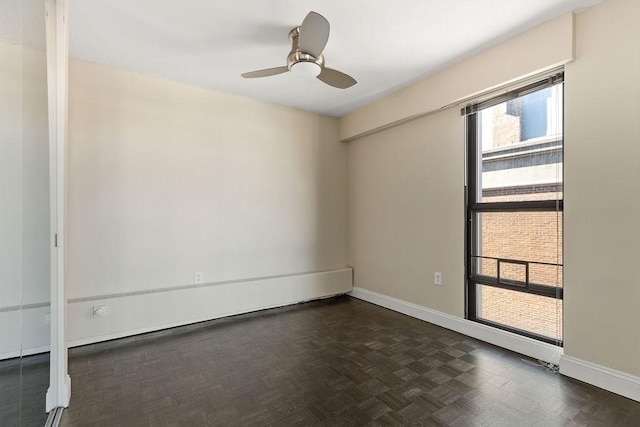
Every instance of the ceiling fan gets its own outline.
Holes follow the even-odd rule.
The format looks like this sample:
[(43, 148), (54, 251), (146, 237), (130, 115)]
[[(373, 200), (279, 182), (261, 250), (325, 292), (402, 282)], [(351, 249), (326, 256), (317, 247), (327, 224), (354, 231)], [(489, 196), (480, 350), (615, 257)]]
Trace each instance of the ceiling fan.
[(325, 60), (322, 54), (328, 40), (330, 29), (329, 23), (321, 14), (311, 11), (305, 18), (300, 26), (296, 27), (290, 31), (289, 36), (292, 46), (287, 58), (287, 66), (264, 69), (245, 73), (241, 77), (248, 78), (255, 78), (272, 76), (290, 71), (295, 74), (314, 77), (331, 86), (342, 89), (348, 88), (358, 83), (354, 78), (337, 70), (325, 67)]

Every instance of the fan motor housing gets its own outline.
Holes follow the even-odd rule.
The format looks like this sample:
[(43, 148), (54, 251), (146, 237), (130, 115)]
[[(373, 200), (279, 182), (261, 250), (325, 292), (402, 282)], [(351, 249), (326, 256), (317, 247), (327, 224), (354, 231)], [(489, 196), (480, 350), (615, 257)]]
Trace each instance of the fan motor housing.
[(291, 30), (289, 34), (289, 37), (292, 44), (292, 48), (287, 58), (287, 68), (291, 71), (292, 66), (300, 62), (309, 62), (317, 64), (321, 69), (324, 67), (324, 58), (321, 54), (317, 57), (301, 51), (299, 45), (299, 33), (300, 27), (298, 26)]

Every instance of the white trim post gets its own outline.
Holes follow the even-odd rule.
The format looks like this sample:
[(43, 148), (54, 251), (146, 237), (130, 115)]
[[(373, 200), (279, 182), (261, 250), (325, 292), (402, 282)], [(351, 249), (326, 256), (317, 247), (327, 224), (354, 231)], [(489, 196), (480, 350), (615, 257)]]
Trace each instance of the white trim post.
[(46, 411), (49, 412), (57, 407), (68, 407), (71, 393), (67, 364), (66, 321), (66, 306), (64, 274), (65, 198), (65, 171), (67, 127), (68, 60), (68, 16), (69, 7), (68, 0), (45, 0), (47, 59), (47, 66), (50, 178), (51, 256), (51, 340), (50, 363), (50, 385), (46, 395)]

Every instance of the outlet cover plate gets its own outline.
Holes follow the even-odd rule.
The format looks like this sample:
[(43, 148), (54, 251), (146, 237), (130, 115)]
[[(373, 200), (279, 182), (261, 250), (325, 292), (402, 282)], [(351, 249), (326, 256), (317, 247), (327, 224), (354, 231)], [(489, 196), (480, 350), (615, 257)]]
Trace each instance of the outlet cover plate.
[(195, 272), (194, 275), (194, 284), (199, 284), (203, 283), (203, 272)]
[(443, 277), (442, 272), (435, 272), (434, 275), (434, 285), (441, 286), (443, 285)]

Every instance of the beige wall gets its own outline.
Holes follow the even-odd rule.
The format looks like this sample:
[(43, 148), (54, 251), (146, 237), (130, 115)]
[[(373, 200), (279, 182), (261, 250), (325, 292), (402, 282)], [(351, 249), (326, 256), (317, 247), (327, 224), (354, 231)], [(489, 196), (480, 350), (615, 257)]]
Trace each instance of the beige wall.
[(636, 0), (609, 0), (577, 16), (576, 35), (576, 61), (566, 67), (565, 166), (565, 272), (566, 276), (565, 321), (565, 354), (640, 376), (640, 288), (638, 276), (638, 261), (640, 257), (640, 198), (637, 193), (640, 180), (640, 51), (637, 46), (640, 41), (640, 3)]
[[(640, 155), (640, 55), (632, 41), (640, 40), (640, 3), (634, 0), (609, 0), (576, 16), (576, 61), (566, 66), (565, 239), (565, 354), (610, 368), (640, 376), (640, 311), (637, 307), (640, 297), (635, 271), (640, 252), (640, 198), (634, 196), (640, 177), (638, 162)], [(455, 109), (434, 114), (348, 143), (350, 261), (355, 269), (355, 285), (447, 313), (462, 317), (464, 312), (463, 241), (464, 217), (463, 206), (463, 123)], [(523, 76), (557, 64), (557, 55), (541, 55), (534, 40), (523, 36), (444, 71), (386, 99), (341, 119), (341, 137), (365, 133), (387, 123), (403, 120), (397, 113), (405, 111), (406, 117), (428, 111), (429, 101), (416, 102), (420, 97), (429, 98), (432, 94), (425, 89), (445, 80), (435, 95), (441, 99), (456, 99), (459, 85), (470, 89), (503, 74), (499, 69), (519, 70)], [(444, 272), (445, 285), (440, 289), (433, 286), (433, 274), (436, 270)], [(521, 46), (522, 40), (530, 40), (530, 46)], [(493, 60), (494, 70), (485, 64)], [(512, 50), (514, 42), (522, 49)], [(539, 60), (531, 63), (531, 54)], [(495, 51), (505, 54), (496, 58)]]
[[(452, 109), (348, 143), (349, 205), (349, 262), (355, 269), (355, 285), (390, 296), (422, 305), (456, 316), (464, 317), (464, 288), (460, 285), (464, 280), (464, 200), (463, 196), (464, 176), (464, 159), (463, 122), (458, 111)], [(434, 271), (443, 272), (444, 287), (433, 286)]]
[(337, 119), (98, 65), (72, 60), (70, 66), (68, 183), (67, 296), (72, 299), (192, 284), (194, 271), (204, 272), (204, 283), (296, 273), (342, 267), (346, 265), (346, 147), (337, 142)]

